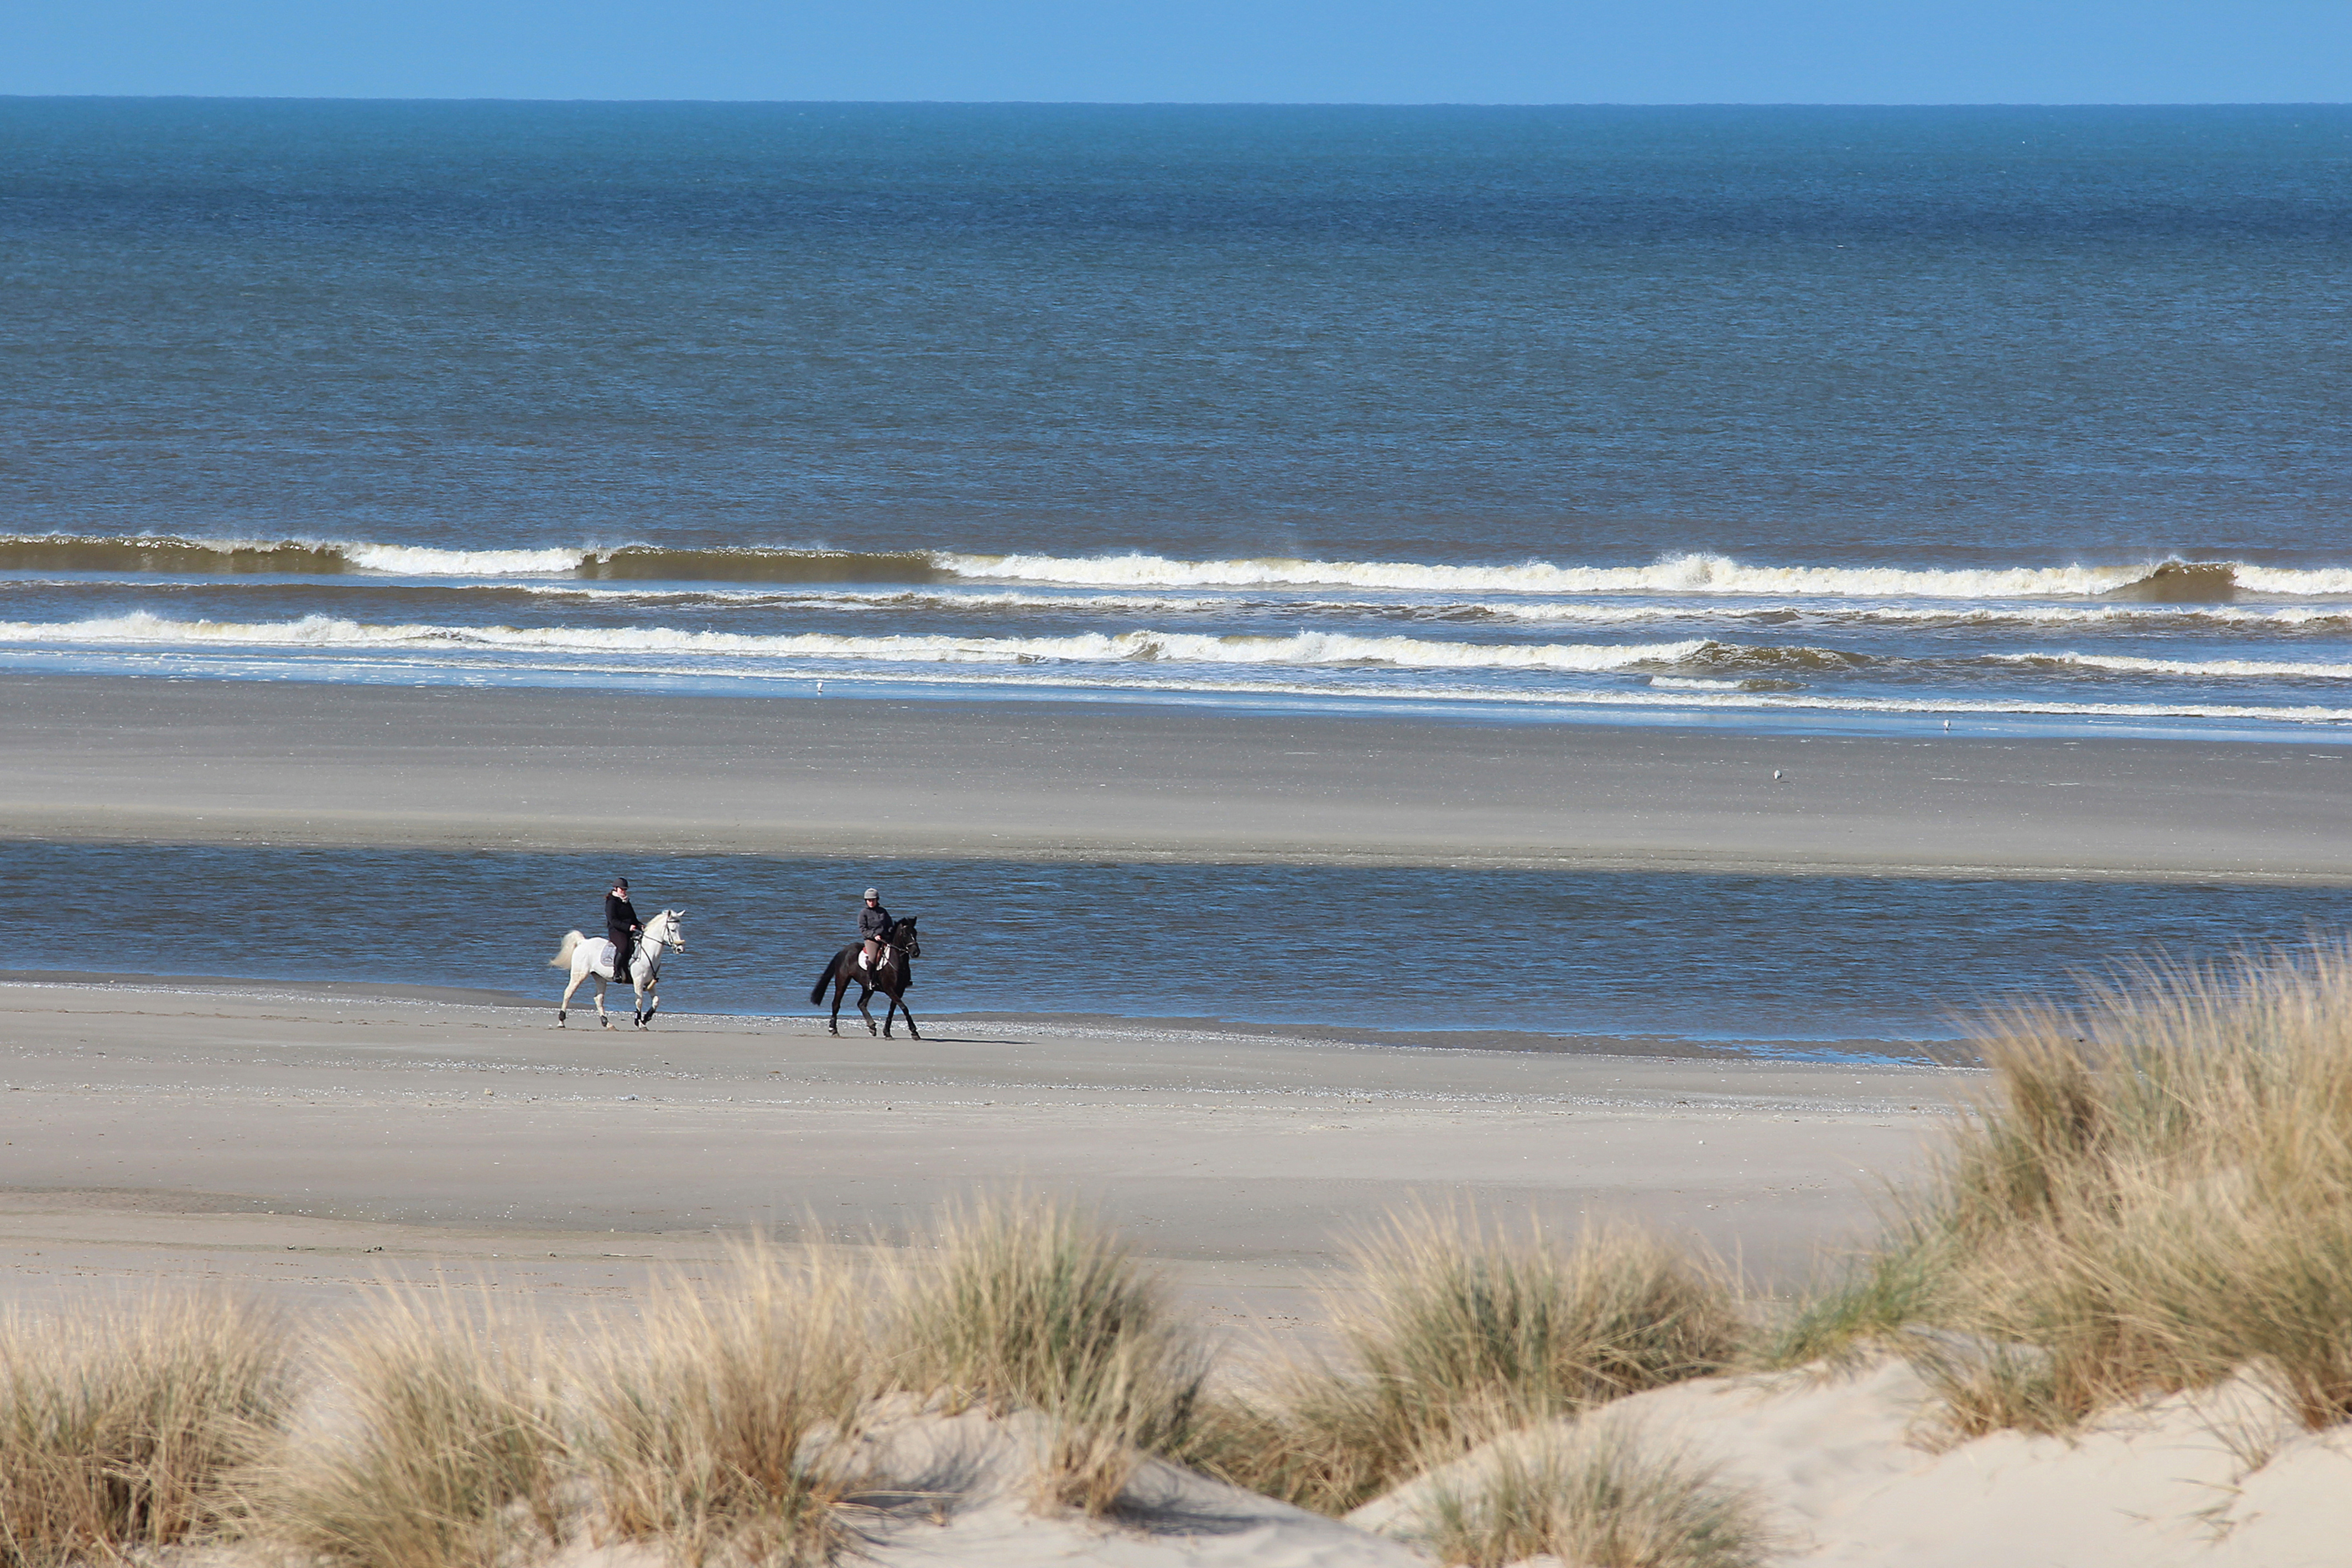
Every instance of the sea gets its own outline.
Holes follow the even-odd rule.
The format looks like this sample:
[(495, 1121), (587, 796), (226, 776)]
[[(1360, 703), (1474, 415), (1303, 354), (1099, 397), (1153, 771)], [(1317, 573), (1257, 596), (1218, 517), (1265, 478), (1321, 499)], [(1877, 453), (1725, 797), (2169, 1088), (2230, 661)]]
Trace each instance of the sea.
[[(593, 688), (625, 693), (1152, 704), (1525, 725), (1670, 725), (1781, 731), (2221, 737), (2340, 747), (2352, 727), (2352, 108), (1431, 108), (414, 102), (12, 98), (0, 116), (0, 674)], [(1925, 946), (1915, 984), (1858, 987), (1831, 1032), (1928, 1037), (1949, 1009), (2052, 990), (2157, 944), (2191, 957), (2330, 926), (2331, 898), (2212, 888), (2020, 883), (1895, 899)], [(1736, 1038), (1779, 972), (1811, 972), (1785, 945), (1795, 907), (1835, 924), (1837, 878), (1753, 891), (1664, 876), (1612, 884), (1645, 912), (1597, 952), (1570, 941), (1507, 1023)], [(1403, 974), (1417, 928), (1456, 940), (1464, 881), (1438, 870), (1387, 883), (1344, 1001), (1204, 989), (1216, 928), (1181, 917), (1204, 897), (1341, 899), (1362, 871), (1222, 869), (1115, 884), (1156, 944), (1136, 995), (1055, 997), (1071, 1010), (1475, 1028), (1474, 1009)], [(1001, 919), (985, 865), (907, 864), (974, 944)], [(113, 904), (54, 939), (58, 967), (142, 967)], [(2019, 928), (2061, 933), (1948, 967), (1937, 945), (2005, 897)], [(704, 904), (817, 880), (811, 867), (699, 869)], [(1659, 947), (1676, 909), (1755, 913)], [(554, 868), (519, 862), (469, 873), (509, 898)], [(1566, 909), (1601, 885), (1560, 877), (1510, 895)], [(979, 963), (936, 1002), (997, 1005)], [(333, 881), (257, 859), (240, 878)]]

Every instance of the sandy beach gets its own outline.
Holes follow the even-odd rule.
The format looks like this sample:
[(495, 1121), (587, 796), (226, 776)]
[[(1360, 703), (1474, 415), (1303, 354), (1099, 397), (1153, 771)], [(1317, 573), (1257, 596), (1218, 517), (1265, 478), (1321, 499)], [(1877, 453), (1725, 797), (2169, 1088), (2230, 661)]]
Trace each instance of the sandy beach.
[(649, 1263), (715, 1258), (719, 1234), (755, 1226), (792, 1238), (811, 1223), (839, 1239), (901, 1239), (948, 1197), (1020, 1185), (1091, 1201), (1211, 1301), (1265, 1321), (1303, 1317), (1350, 1234), (1395, 1207), (1462, 1201), (1570, 1231), (1584, 1218), (1648, 1218), (1702, 1239), (1769, 1288), (1796, 1281), (1822, 1246), (1866, 1229), (1875, 1184), (1907, 1168), (1952, 1083), (1938, 1071), (1398, 1047), (1045, 1026), (935, 1027), (924, 1041), (826, 1036), (816, 1020), (663, 1017), (653, 1034), (552, 1028), (547, 1010), (378, 995), (306, 996), (257, 988), (194, 990), (5, 985), (5, 1145), (0, 1145), (0, 1248), (11, 1295), (38, 1298), (85, 1281), (165, 1276), (247, 1279), (298, 1301), (331, 1299), (390, 1269), (476, 1270), (561, 1294), (630, 1289)]
[(1759, 735), (1732, 730), (1245, 716), (1179, 707), (848, 699), (667, 699), (562, 692), (54, 677), (0, 679), (0, 715), (11, 739), (0, 769), (0, 834), (86, 840), (577, 849), (587, 837), (613, 850), (1077, 858), (1299, 859), (1423, 864), (2210, 879), (2351, 880), (2352, 751), (2333, 744)]

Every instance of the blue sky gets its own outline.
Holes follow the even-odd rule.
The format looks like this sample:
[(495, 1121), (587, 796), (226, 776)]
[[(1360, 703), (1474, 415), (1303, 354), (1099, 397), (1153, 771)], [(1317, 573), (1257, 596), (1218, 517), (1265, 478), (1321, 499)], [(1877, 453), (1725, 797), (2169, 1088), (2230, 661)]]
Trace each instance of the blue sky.
[(676, 0), (661, 5), (592, 0), (13, 0), (0, 53), (0, 93), (352, 97), (1066, 101), (2031, 103), (2342, 101), (2352, 98), (2352, 0)]

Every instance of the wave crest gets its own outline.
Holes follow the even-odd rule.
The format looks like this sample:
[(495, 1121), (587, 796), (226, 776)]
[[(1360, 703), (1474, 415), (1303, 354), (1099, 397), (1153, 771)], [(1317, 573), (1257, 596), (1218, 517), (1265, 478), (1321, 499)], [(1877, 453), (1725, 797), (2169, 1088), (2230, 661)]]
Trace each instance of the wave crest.
[(1645, 644), (1479, 644), (1320, 632), (1223, 636), (1150, 630), (1046, 637), (959, 637), (937, 634), (861, 636), (824, 633), (756, 635), (653, 627), (558, 628), (365, 623), (319, 614), (277, 623), (173, 620), (142, 612), (77, 622), (0, 622), (0, 642), (327, 647), (444, 646), (584, 653), (611, 652), (866, 659), (903, 662), (1177, 662), (1234, 664), (1381, 665), (1402, 668), (1601, 672), (1642, 664), (1678, 664), (1708, 646), (1703, 640)]
[[(1636, 594), (1673, 597), (1988, 601), (2074, 597), (2164, 604), (2225, 602), (2242, 591), (2293, 597), (2352, 596), (2352, 568), (2284, 569), (2224, 561), (1962, 569), (1759, 565), (1717, 554), (1689, 553), (1635, 566), (1578, 566), (1532, 559), (1512, 566), (1274, 558), (1192, 560), (1139, 552), (1091, 556), (845, 550), (773, 546), (679, 548), (650, 544), (476, 549), (347, 540), (205, 539), (174, 536), (51, 535), (0, 535), (0, 571), (65, 571), (104, 574), (346, 573), (434, 577), (568, 576), (583, 581), (936, 584), (971, 579), (1078, 589), (1352, 588), (1370, 591), (1544, 597)], [(1506, 607), (1473, 604), (1465, 608), (1503, 613)]]

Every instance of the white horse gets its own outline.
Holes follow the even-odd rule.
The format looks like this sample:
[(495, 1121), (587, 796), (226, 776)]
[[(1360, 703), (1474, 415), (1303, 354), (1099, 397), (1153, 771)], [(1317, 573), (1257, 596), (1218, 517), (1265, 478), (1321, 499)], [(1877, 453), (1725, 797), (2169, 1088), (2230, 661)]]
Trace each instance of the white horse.
[[(647, 1027), (658, 1007), (657, 988), (663, 954), (668, 946), (685, 952), (679, 922), (683, 910), (665, 910), (644, 925), (628, 972), (635, 996), (635, 1028)], [(590, 939), (575, 929), (568, 933), (549, 967), (570, 969), (570, 980), (559, 1003), (558, 1025), (563, 1028), (573, 992), (587, 977), (595, 977), (595, 1005), (604, 1028), (613, 1027), (604, 1007), (606, 980), (614, 978), (614, 945), (608, 939)]]

